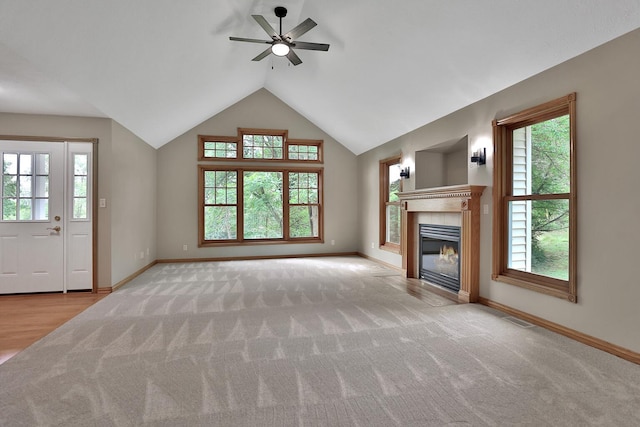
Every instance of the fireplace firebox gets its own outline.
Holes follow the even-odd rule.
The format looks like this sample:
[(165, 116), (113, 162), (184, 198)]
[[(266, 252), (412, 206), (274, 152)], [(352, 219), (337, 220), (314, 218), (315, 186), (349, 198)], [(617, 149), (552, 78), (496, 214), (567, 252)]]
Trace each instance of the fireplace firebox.
[(443, 287), (457, 293), (460, 289), (460, 227), (431, 224), (419, 224), (419, 231), (420, 236), (419, 241), (420, 256), (419, 260), (420, 278), (429, 282)]

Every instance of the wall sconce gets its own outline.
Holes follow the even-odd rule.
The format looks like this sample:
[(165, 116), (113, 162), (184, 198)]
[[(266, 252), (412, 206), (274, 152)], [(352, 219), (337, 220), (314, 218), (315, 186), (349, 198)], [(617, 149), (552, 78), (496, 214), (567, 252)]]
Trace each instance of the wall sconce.
[(401, 169), (400, 173), (400, 177), (403, 178), (407, 179), (410, 178), (410, 167), (408, 166), (403, 169)]
[(486, 163), (486, 148), (481, 148), (483, 149), (473, 152), (473, 153), (470, 159), (472, 163), (477, 163), (478, 166), (487, 164)]

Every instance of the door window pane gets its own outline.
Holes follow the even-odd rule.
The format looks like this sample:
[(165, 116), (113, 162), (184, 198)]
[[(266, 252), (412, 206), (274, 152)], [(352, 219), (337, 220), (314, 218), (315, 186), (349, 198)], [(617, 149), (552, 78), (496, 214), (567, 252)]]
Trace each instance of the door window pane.
[(88, 155), (84, 154), (75, 154), (74, 157), (74, 176), (84, 176), (88, 175), (88, 169), (87, 165)]
[(5, 175), (3, 177), (3, 197), (13, 197), (17, 196), (17, 176)]
[(84, 198), (74, 198), (73, 205), (73, 218), (76, 219), (83, 219), (87, 218), (87, 200)]
[(32, 175), (32, 155), (30, 154), (20, 154), (19, 169), (20, 167), (20, 175)]
[[(49, 154), (43, 153), (4, 153), (2, 157), (3, 163), (2, 188), (2, 195), (3, 201), (2, 206), (3, 212), (2, 221), (20, 221), (43, 220), (48, 219), (48, 162)], [(47, 207), (42, 209), (34, 216), (33, 206)], [(33, 175), (34, 170), (38, 171), (47, 172), (47, 175)]]
[(35, 193), (33, 219), (36, 220), (49, 220), (49, 169), (50, 155), (45, 153), (39, 153), (35, 155), (35, 169), (36, 173), (35, 180)]
[(44, 154), (40, 153), (42, 154), (36, 154), (36, 174), (39, 175), (49, 175), (49, 154)]
[(20, 215), (19, 215), (21, 219), (31, 219), (32, 217), (32, 200), (30, 199), (21, 199), (20, 202)]
[(47, 220), (49, 217), (49, 199), (40, 199), (36, 198), (34, 208), (34, 220)]
[(20, 197), (23, 198), (30, 198), (32, 194), (32, 177), (27, 175), (21, 175), (19, 179), (20, 181)]
[(89, 158), (88, 154), (73, 154), (73, 171), (72, 192), (73, 196), (72, 205), (72, 219), (77, 220), (83, 220), (88, 219), (89, 194), (88, 191), (89, 180), (88, 178)]
[(85, 176), (75, 176), (74, 179), (74, 197), (86, 197), (87, 195), (87, 177)]
[(18, 167), (18, 155), (13, 153), (5, 153), (3, 156), (3, 173), (9, 175), (17, 175)]
[(48, 198), (49, 194), (49, 176), (36, 176), (35, 197), (38, 198)]
[(3, 198), (2, 205), (3, 203), (3, 220), (10, 221), (15, 221), (17, 218), (17, 200), (14, 198)]

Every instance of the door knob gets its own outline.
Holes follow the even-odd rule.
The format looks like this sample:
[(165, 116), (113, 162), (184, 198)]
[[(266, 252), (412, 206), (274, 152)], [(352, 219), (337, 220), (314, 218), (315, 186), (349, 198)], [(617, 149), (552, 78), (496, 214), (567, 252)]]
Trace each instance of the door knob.
[(51, 230), (56, 232), (60, 232), (61, 231), (61, 227), (60, 226), (56, 226), (52, 228), (47, 228), (47, 230)]

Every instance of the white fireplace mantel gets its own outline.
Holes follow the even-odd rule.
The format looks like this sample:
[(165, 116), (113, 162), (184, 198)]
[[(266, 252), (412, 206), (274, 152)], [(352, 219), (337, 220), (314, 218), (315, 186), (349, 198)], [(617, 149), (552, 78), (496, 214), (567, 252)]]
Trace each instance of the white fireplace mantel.
[(480, 199), (486, 186), (468, 185), (460, 185), (403, 192), (399, 194), (402, 211), (402, 266), (405, 276), (409, 278), (418, 278), (418, 258), (416, 241), (418, 233), (416, 221), (418, 214), (422, 212), (455, 212), (461, 214), (461, 238), (460, 251), (461, 257), (460, 272), (460, 290), (458, 294), (458, 302), (476, 302), (479, 295), (479, 263), (480, 233)]

